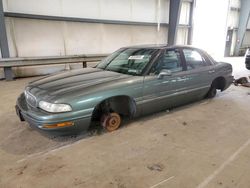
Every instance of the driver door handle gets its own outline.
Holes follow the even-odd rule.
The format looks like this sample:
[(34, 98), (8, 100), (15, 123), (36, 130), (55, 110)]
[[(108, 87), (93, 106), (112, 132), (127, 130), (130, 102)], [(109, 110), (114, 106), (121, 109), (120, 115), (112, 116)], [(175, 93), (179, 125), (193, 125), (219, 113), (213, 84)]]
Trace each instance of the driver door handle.
[(216, 70), (211, 70), (207, 72), (211, 74), (216, 72), (214, 71)]

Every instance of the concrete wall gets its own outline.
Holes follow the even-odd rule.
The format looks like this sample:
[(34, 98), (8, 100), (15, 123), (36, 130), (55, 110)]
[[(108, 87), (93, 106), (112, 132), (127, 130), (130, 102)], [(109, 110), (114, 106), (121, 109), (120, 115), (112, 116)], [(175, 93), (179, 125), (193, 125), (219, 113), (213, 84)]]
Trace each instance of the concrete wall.
[(249, 30), (245, 32), (245, 35), (242, 43), (242, 47), (250, 47), (250, 31)]
[(74, 22), (57, 21), (35, 20), (31, 19), (7, 18), (6, 20), (8, 40), (11, 57), (43, 56), (53, 56), (83, 54), (106, 53), (110, 53), (120, 47), (136, 44), (155, 43), (166, 43), (167, 39), (167, 27), (161, 27), (159, 32), (156, 26), (117, 25), (113, 24), (86, 23)]
[(247, 32), (246, 30), (245, 35), (242, 43), (242, 47), (250, 47), (250, 18), (249, 18), (247, 26)]
[[(135, 25), (108, 24), (79, 22), (40, 20), (35, 19), (17, 18), (6, 17), (5, 20), (8, 40), (11, 57), (55, 56), (66, 55), (105, 53), (110, 53), (119, 48), (125, 46), (140, 44), (152, 44), (167, 43), (168, 27), (161, 25), (159, 29), (155, 26)], [(169, 0), (76, 0), (21, 0), (3, 0), (4, 8), (4, 12), (10, 12), (64, 17), (85, 18), (108, 20), (131, 21), (157, 23), (168, 23), (169, 19)], [(49, 71), (47, 67), (36, 70), (39, 67), (23, 68), (17, 68), (15, 72), (17, 76), (44, 74), (48, 73), (55, 69), (54, 71), (63, 70), (65, 66), (52, 66)], [(190, 4), (189, 2), (183, 2), (181, 9), (180, 24), (188, 25)], [(183, 27), (178, 29), (177, 44), (186, 44), (188, 29)]]
[[(119, 20), (147, 22), (157, 22), (158, 11), (158, 0), (83, 0), (32, 0), (4, 0), (4, 10), (12, 12), (24, 13), (46, 15), (55, 16), (74, 17), (83, 18), (102, 19), (115, 20)], [(168, 22), (168, 14), (169, 0), (161, 0), (160, 17), (160, 21), (166, 23)]]
[[(231, 48), (231, 52), (230, 55), (235, 55), (235, 51), (236, 43), (239, 42), (237, 38), (237, 31), (239, 26), (239, 22), (241, 5), (241, 1), (239, 0), (230, 0), (230, 9), (228, 14), (228, 18), (227, 25), (228, 29), (234, 30), (233, 33), (233, 39)], [(245, 32), (241, 47), (243, 48), (248, 47), (250, 46), (250, 21), (249, 19), (247, 26), (247, 31)]]
[(233, 30), (232, 41), (232, 43), (229, 56), (233, 56), (235, 51), (237, 40), (237, 32), (239, 24), (240, 8), (241, 4), (240, 0), (230, 0), (228, 16), (227, 21), (227, 26), (228, 30)]
[[(158, 32), (154, 26), (140, 26), (122, 25), (98, 24), (56, 21), (24, 19), (11, 18), (7, 18), (6, 23), (11, 57), (63, 55), (68, 55), (86, 53), (109, 53), (122, 46), (145, 43), (165, 43), (167, 34), (166, 28), (162, 27)], [(56, 16), (113, 20), (149, 22), (155, 23), (158, 21), (162, 23), (168, 23), (168, 13), (169, 0), (161, 0), (161, 5), (158, 9), (158, 0), (151, 0), (147, 1), (141, 0), (84, 0), (86, 1), (76, 0), (72, 1), (68, 0), (21, 0), (4, 0), (4, 8), (5, 12), (9, 12)]]
[[(0, 79), (3, 78), (4, 78), (3, 69), (0, 68)], [(1, 49), (0, 47), (0, 58), (2, 58)]]

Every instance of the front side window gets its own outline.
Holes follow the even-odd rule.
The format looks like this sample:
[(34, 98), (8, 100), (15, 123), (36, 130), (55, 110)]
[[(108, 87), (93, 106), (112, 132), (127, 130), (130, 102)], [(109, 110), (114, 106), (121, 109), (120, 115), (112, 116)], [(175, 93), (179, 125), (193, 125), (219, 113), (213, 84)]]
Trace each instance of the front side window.
[(100, 68), (105, 70), (117, 72), (125, 74), (134, 75), (141, 75), (143, 71), (146, 66), (150, 61), (153, 55), (153, 54), (158, 51), (156, 49), (128, 48), (127, 49), (123, 49), (120, 51), (116, 52), (106, 59), (99, 64), (98, 63), (97, 68)]
[(168, 50), (166, 51), (165, 51), (153, 67), (151, 71), (151, 73), (158, 74), (163, 70), (170, 70), (172, 72), (178, 72), (182, 71), (182, 68), (180, 54), (178, 51), (172, 50)]
[(183, 49), (184, 56), (186, 61), (187, 69), (188, 70), (197, 68), (202, 67), (207, 65), (205, 60), (198, 51), (191, 49)]

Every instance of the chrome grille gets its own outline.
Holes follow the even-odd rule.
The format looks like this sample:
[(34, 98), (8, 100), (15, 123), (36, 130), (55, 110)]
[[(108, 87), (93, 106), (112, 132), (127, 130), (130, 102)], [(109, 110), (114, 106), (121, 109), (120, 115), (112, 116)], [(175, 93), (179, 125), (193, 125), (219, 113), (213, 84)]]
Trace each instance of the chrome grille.
[(36, 102), (37, 104), (35, 96), (33, 96), (30, 92), (26, 90), (25, 93), (25, 98), (27, 103), (31, 106), (36, 107)]

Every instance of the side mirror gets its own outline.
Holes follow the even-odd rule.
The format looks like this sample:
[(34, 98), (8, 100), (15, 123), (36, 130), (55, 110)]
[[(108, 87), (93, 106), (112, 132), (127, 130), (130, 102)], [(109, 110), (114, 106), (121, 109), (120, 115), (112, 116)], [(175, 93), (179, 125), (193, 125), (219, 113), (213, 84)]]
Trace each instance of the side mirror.
[(172, 74), (173, 73), (169, 70), (163, 69), (159, 74), (157, 78), (160, 79), (161, 79), (165, 76), (171, 76)]

